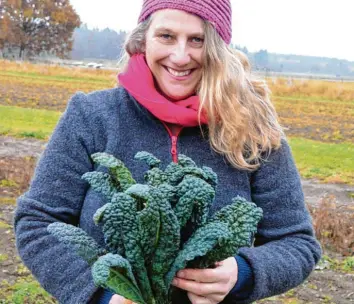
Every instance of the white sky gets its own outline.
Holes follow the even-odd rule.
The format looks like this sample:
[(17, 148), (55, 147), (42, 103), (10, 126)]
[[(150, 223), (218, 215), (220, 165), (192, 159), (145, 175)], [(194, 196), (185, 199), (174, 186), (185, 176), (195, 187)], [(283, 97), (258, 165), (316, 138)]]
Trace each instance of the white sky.
[[(278, 53), (332, 57), (354, 61), (354, 0), (231, 0), (233, 11), (233, 35), (232, 42), (241, 46), (246, 46), (250, 52), (257, 51), (261, 49), (266, 49), (270, 52)], [(101, 0), (97, 1), (79, 0), (70, 0), (72, 4), (81, 18), (82, 22), (87, 23), (90, 28), (96, 27), (102, 29), (108, 27), (115, 30), (131, 31), (136, 26), (143, 0)]]

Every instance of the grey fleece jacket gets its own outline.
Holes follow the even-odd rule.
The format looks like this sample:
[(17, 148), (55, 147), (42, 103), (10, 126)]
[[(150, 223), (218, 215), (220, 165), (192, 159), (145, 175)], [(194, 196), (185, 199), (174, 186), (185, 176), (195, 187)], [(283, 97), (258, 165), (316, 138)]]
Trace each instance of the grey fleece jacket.
[[(96, 152), (106, 152), (114, 155), (125, 163), (137, 181), (143, 183), (143, 173), (148, 169), (133, 158), (137, 151), (150, 151), (166, 165), (172, 161), (170, 136), (163, 124), (130, 96), (124, 88), (120, 87), (86, 94), (78, 93), (73, 96), (68, 105), (39, 160), (29, 190), (18, 198), (14, 221), (17, 249), (23, 261), (45, 289), (64, 304), (89, 303), (98, 289), (94, 284), (88, 264), (48, 233), (46, 229), (50, 223), (59, 221), (79, 226), (104, 246), (103, 235), (99, 227), (95, 226), (92, 219), (96, 210), (106, 203), (102, 197), (90, 189), (87, 182), (80, 178), (85, 172), (102, 169), (93, 165), (90, 155)], [(192, 158), (200, 166), (205, 165), (210, 167), (217, 173), (219, 181), (214, 202), (210, 211), (210, 215), (231, 202), (231, 198), (239, 195), (263, 208), (264, 216), (260, 223), (253, 248), (241, 248), (239, 255), (247, 261), (253, 270), (254, 286), (252, 292), (242, 301), (231, 293), (222, 303), (249, 303), (255, 300), (281, 293), (301, 283), (310, 273), (321, 256), (321, 249), (314, 236), (310, 217), (304, 203), (304, 198), (299, 177), (287, 141), (283, 139), (281, 148), (272, 152), (267, 161), (264, 161), (259, 169), (252, 173), (233, 168), (226, 159), (211, 150), (208, 140), (202, 137), (199, 127), (186, 127), (181, 132), (177, 141), (177, 153), (182, 153)], [(173, 303), (185, 303), (180, 299), (176, 297)], [(203, 126), (203, 131), (207, 132), (207, 127)]]

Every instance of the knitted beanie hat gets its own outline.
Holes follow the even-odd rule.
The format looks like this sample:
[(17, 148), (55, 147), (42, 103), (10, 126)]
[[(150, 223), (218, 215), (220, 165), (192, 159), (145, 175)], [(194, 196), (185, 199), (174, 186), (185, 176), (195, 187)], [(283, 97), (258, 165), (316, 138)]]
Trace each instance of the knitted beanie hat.
[(231, 5), (230, 0), (144, 0), (143, 7), (138, 20), (139, 23), (145, 20), (153, 13), (162, 9), (175, 9), (180, 10), (197, 15), (197, 16), (212, 23), (223, 40), (230, 45), (232, 32), (231, 23)]

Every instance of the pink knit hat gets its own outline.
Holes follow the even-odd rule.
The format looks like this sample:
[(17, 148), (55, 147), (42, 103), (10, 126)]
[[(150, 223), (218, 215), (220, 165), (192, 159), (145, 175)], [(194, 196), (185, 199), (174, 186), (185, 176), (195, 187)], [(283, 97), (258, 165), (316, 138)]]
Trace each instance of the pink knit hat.
[(226, 43), (230, 45), (232, 32), (231, 23), (231, 13), (232, 13), (230, 0), (144, 0), (143, 7), (138, 20), (139, 23), (145, 20), (153, 13), (158, 10), (165, 9), (176, 9), (185, 11), (197, 15), (203, 19), (207, 20), (213, 24), (219, 34)]

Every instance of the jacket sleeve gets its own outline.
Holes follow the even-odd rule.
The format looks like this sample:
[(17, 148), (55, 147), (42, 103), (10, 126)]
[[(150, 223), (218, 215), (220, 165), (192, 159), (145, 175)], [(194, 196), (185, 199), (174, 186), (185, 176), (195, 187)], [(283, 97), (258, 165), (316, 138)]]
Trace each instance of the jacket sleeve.
[(97, 289), (94, 285), (89, 265), (72, 251), (47, 232), (47, 227), (50, 223), (59, 221), (78, 226), (81, 207), (88, 187), (85, 181), (80, 178), (86, 171), (92, 171), (92, 165), (90, 157), (94, 150), (93, 129), (90, 122), (93, 111), (84, 93), (76, 93), (69, 102), (46, 147), (39, 160), (29, 188), (24, 194), (17, 199), (17, 206), (14, 219), (14, 226), (17, 250), (24, 263), (44, 288), (62, 303), (69, 304), (88, 303)]
[(252, 201), (263, 209), (264, 216), (259, 225), (255, 240), (254, 247), (240, 249), (239, 255), (248, 261), (253, 271), (254, 281), (253, 290), (246, 300), (241, 301), (231, 295), (227, 297), (227, 303), (249, 303), (256, 300), (282, 293), (302, 283), (309, 275), (320, 258), (321, 254), (321, 248), (314, 236), (312, 221), (304, 202), (304, 197), (300, 178), (294, 163), (293, 157), (288, 143), (283, 138), (281, 148), (272, 152), (259, 169), (251, 174)]

